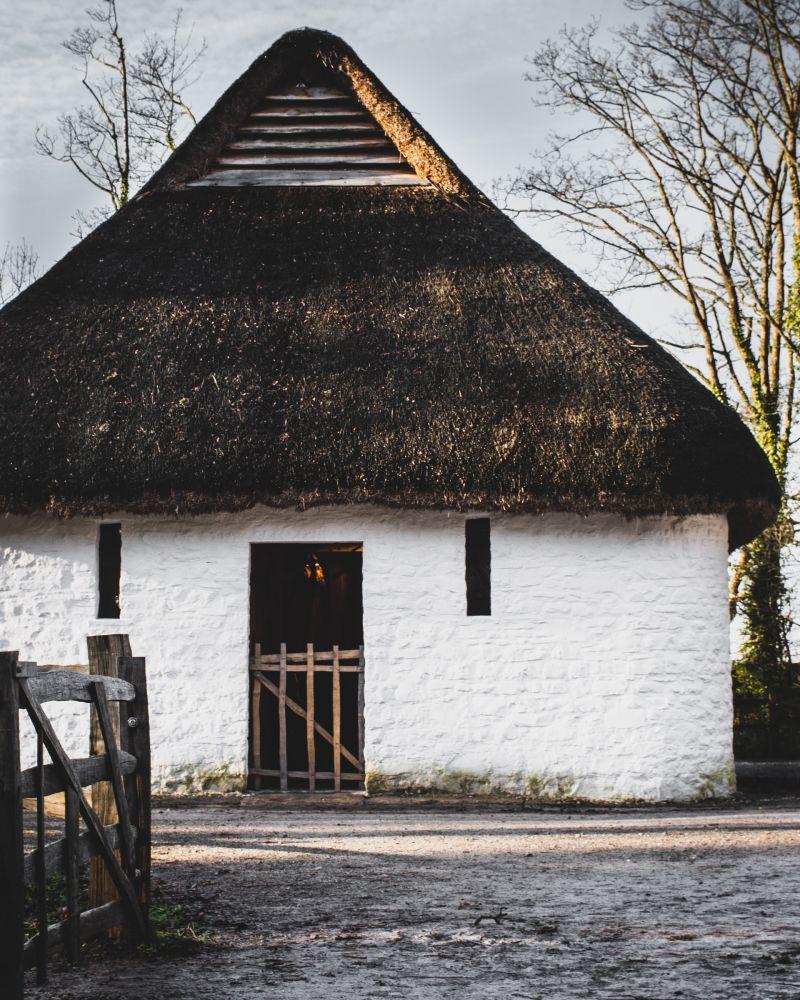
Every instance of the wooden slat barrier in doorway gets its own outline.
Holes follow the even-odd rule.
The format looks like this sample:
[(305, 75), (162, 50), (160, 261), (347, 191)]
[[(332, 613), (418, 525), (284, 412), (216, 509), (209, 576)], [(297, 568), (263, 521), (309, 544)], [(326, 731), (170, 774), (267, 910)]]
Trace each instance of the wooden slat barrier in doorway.
[[(332, 650), (318, 651), (310, 643), (303, 653), (287, 653), (285, 642), (278, 653), (262, 653), (260, 644), (256, 644), (250, 667), (252, 682), (252, 731), (253, 765), (250, 773), (257, 778), (266, 777), (279, 778), (281, 791), (288, 789), (288, 779), (307, 779), (309, 790), (316, 790), (316, 780), (332, 780), (335, 792), (341, 790), (342, 782), (362, 782), (364, 775), (363, 752), (364, 648), (341, 650), (335, 645)], [(264, 690), (278, 700), (278, 768), (262, 768), (261, 698)], [(358, 746), (355, 754), (342, 743), (341, 674), (356, 674), (358, 705)], [(307, 770), (288, 770), (286, 722), (287, 709), (306, 721)], [(332, 674), (332, 734), (315, 717), (314, 682), (316, 674)], [(306, 673), (306, 706), (302, 706), (287, 694), (287, 674)], [(333, 771), (319, 771), (316, 767), (316, 734), (330, 744), (333, 751)], [(342, 771), (342, 759), (355, 770)]]

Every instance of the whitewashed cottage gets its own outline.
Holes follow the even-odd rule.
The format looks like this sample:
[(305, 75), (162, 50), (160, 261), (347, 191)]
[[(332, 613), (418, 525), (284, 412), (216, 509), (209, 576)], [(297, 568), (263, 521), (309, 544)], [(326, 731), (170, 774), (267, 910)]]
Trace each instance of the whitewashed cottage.
[(125, 633), (148, 662), (155, 775), (161, 787), (359, 787), (365, 769), (367, 789), (437, 789), (614, 799), (681, 799), (729, 792), (733, 783), (727, 584), (727, 553), (755, 536), (776, 516), (777, 488), (768, 463), (744, 425), (658, 345), (506, 218), (464, 175), (344, 42), (324, 32), (302, 29), (282, 37), (236, 81), (138, 195), (0, 313), (0, 634), (3, 646), (42, 662), (80, 662), (89, 633)]

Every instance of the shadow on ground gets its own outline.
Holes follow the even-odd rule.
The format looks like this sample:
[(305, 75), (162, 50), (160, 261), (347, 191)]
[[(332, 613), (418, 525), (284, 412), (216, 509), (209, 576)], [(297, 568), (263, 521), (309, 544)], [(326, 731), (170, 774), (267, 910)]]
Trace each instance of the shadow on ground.
[(473, 812), (351, 809), (293, 810), (274, 802), (263, 809), (208, 803), (189, 809), (162, 806), (155, 811), (155, 866), (160, 894), (191, 909), (209, 930), (211, 942), (187, 958), (131, 954), (87, 963), (79, 970), (56, 968), (49, 987), (30, 990), (39, 1000), (185, 1000), (251, 1000), (266, 997), (294, 1000), (473, 998), (627, 998), (728, 1000), (732, 997), (800, 997), (800, 809), (783, 802), (783, 808), (595, 813)]

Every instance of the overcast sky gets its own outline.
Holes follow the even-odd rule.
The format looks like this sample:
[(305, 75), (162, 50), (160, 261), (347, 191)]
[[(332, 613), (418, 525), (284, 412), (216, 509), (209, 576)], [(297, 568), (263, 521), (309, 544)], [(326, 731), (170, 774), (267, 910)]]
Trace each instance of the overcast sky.
[[(184, 20), (209, 44), (200, 79), (188, 96), (199, 118), (242, 71), (285, 30), (308, 25), (342, 35), (475, 182), (484, 188), (527, 162), (550, 129), (565, 123), (533, 106), (533, 85), (524, 82), (525, 58), (564, 24), (579, 25), (598, 15), (606, 29), (632, 19), (622, 0), (405, 0), (401, 3), (384, 0), (273, 0), (259, 4), (249, 0), (184, 0)], [(85, 23), (85, 0), (4, 0), (0, 12), (0, 243), (29, 240), (48, 267), (71, 246), (72, 213), (101, 203), (102, 197), (66, 165), (46, 160), (33, 151), (33, 134), (37, 123), (49, 124), (83, 99), (75, 59), (60, 46), (73, 28)], [(123, 27), (131, 49), (146, 31), (166, 31), (178, 4), (165, 0), (117, 0)], [(557, 230), (527, 227), (552, 252), (586, 275), (581, 257), (566, 245)], [(656, 334), (656, 310), (652, 296), (617, 302), (651, 332)]]

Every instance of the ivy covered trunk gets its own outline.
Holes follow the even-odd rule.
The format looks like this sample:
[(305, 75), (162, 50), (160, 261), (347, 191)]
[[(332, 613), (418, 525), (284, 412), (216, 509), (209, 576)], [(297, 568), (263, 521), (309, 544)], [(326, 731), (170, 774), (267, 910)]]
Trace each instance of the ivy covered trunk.
[(783, 513), (778, 521), (748, 546), (745, 554), (744, 577), (737, 609), (743, 620), (743, 639), (739, 659), (734, 663), (733, 680), (735, 716), (735, 751), (737, 759), (783, 759), (800, 757), (800, 688), (797, 669), (792, 661), (789, 643), (790, 613), (788, 588), (785, 577), (785, 555), (792, 533), (788, 519)]
[[(794, 540), (794, 526), (787, 495), (789, 455), (788, 437), (779, 416), (780, 394), (765, 381), (754, 430), (776, 473), (785, 500), (776, 522), (745, 548), (741, 586), (736, 608), (743, 621), (740, 656), (733, 666), (734, 722), (734, 747), (736, 759), (771, 760), (800, 758), (800, 672), (793, 661), (790, 637), (793, 622), (791, 593), (786, 581), (786, 560)], [(800, 245), (795, 235), (793, 243), (792, 268), (794, 279), (787, 295), (784, 327), (793, 344), (800, 344)], [(800, 232), (800, 189), (793, 177), (794, 233)], [(786, 417), (791, 428), (791, 414)]]

